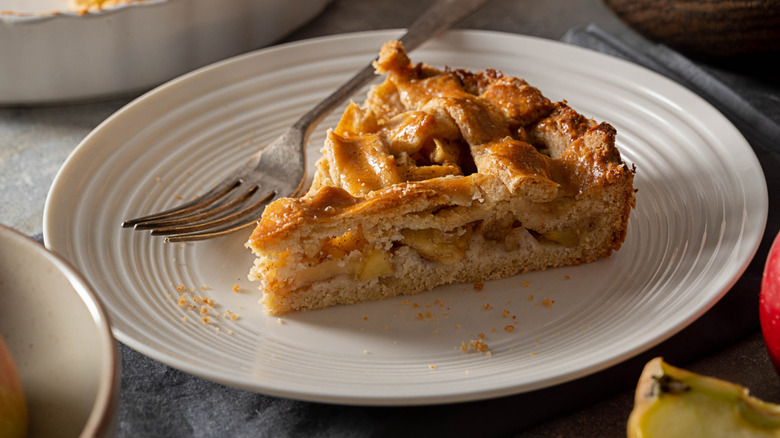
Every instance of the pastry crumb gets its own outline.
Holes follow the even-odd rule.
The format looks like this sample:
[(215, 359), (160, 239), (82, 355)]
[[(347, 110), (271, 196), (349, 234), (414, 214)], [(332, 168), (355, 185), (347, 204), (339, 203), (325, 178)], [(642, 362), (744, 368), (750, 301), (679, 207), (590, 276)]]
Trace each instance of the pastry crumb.
[(481, 340), (471, 340), (470, 342), (470, 346), (477, 351), (482, 353), (487, 352), (489, 351), (489, 347), (486, 343)]
[(221, 315), (224, 317), (224, 318), (232, 320), (236, 320), (240, 317), (239, 316), (228, 309)]
[(461, 342), (460, 349), (463, 353), (473, 352), (477, 352), (482, 353), (486, 355), (490, 355), (489, 345), (480, 339), (472, 339), (468, 341), (468, 344), (465, 340)]

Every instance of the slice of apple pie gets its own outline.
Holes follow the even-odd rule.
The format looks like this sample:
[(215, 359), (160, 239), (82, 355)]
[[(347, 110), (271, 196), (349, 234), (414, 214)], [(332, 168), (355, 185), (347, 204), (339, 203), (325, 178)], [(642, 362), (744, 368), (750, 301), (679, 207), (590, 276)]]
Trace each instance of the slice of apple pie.
[(634, 207), (633, 170), (623, 162), (615, 144), (616, 129), (606, 123), (598, 123), (577, 113), (564, 102), (553, 103), (525, 81), (490, 69), (480, 73), (412, 64), (399, 41), (384, 44), (375, 65), (378, 74), (388, 74), (384, 82), (371, 88), (363, 105), (350, 104), (336, 127), (328, 132), (311, 189), (301, 198), (282, 198), (268, 206), (247, 244), (257, 257), (249, 279), (259, 280), (266, 312), (277, 314), (418, 293), (442, 284), (476, 282), (508, 277), (524, 272), (594, 261), (619, 249), (625, 237), (630, 210)]

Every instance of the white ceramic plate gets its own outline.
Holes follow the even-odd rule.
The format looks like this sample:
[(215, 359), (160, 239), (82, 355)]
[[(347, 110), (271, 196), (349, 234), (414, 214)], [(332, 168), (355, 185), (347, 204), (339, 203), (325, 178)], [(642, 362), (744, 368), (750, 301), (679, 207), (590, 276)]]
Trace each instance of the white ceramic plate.
[[(307, 400), (381, 405), (438, 403), (479, 399), (528, 391), (568, 381), (618, 363), (666, 339), (695, 320), (727, 292), (755, 253), (767, 218), (767, 193), (762, 171), (748, 144), (723, 116), (698, 97), (656, 74), (611, 58), (560, 43), (508, 34), (470, 31), (455, 31), (413, 52), (413, 59), (470, 69), (495, 68), (525, 78), (555, 100), (564, 98), (582, 113), (615, 124), (623, 157), (637, 166), (638, 205), (631, 215), (627, 241), (610, 259), (578, 267), (545, 271), (488, 283), (480, 292), (471, 285), (444, 286), (418, 296), (295, 314), (280, 319), (265, 315), (257, 302), (260, 293), (245, 279), (254, 257), (242, 247), (248, 232), (217, 240), (185, 244), (163, 244), (162, 239), (119, 227), (123, 219), (171, 207), (211, 186), (375, 55), (382, 42), (401, 34), (396, 30), (331, 37), (272, 48), (225, 61), (180, 78), (144, 95), (108, 119), (81, 143), (58, 173), (45, 206), (44, 241), (79, 267), (96, 289), (112, 317), (116, 337), (136, 350), (181, 370), (222, 383), (265, 393)], [(211, 320), (204, 325), (197, 309), (177, 306), (178, 285), (190, 299), (195, 294), (212, 298)], [(482, 335), (492, 354), (461, 351), (460, 345)], [(316, 158), (325, 125), (312, 140), (310, 163)]]

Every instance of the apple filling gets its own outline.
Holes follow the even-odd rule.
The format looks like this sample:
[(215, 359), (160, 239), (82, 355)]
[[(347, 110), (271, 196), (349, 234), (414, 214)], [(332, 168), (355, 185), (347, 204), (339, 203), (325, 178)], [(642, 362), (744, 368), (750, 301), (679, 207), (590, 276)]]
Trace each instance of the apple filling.
[(324, 240), (317, 252), (311, 255), (302, 255), (300, 265), (306, 267), (297, 272), (290, 283), (290, 287), (294, 289), (341, 275), (346, 275), (359, 280), (367, 280), (392, 274), (393, 270), (389, 254), (374, 244), (369, 243), (363, 234), (361, 228), (359, 227), (341, 235)]
[(383, 246), (388, 246), (396, 250), (403, 246), (411, 248), (423, 259), (445, 265), (453, 265), (464, 260), (473, 231), (473, 226), (459, 227), (451, 232), (443, 232), (437, 229), (404, 229), (400, 231), (400, 239), (388, 245), (381, 245), (368, 242), (360, 228), (348, 231), (343, 235), (324, 240), (319, 250), (311, 256), (302, 256), (300, 265), (307, 267), (296, 272), (289, 285), (292, 290), (317, 282), (344, 275), (357, 280), (367, 280), (392, 275), (394, 271), (392, 260), (395, 250), (386, 251)]
[[(365, 281), (394, 274), (392, 258), (398, 248), (405, 246), (411, 248), (424, 259), (446, 265), (452, 265), (462, 261), (465, 257), (472, 231), (471, 227), (457, 229), (449, 234), (436, 229), (404, 229), (400, 231), (400, 239), (384, 245), (369, 242), (359, 228), (347, 232), (343, 235), (324, 240), (319, 250), (311, 256), (302, 255), (299, 266), (305, 267), (297, 270), (288, 284), (291, 290), (339, 276), (347, 276), (357, 280)], [(287, 256), (277, 258), (277, 268), (286, 263)], [(389, 252), (384, 248), (389, 247)]]
[(417, 230), (407, 229), (400, 231), (403, 237), (400, 241), (401, 244), (411, 247), (424, 259), (440, 263), (446, 265), (453, 265), (461, 261), (466, 257), (466, 253), (472, 234), (472, 229), (469, 227), (457, 229), (453, 232), (445, 233), (437, 229), (430, 228)]
[(579, 233), (573, 230), (553, 230), (543, 233), (537, 233), (531, 230), (531, 235), (538, 241), (542, 243), (545, 242), (550, 242), (569, 247), (573, 247), (577, 246), (580, 240)]
[(400, 248), (405, 247), (414, 251), (421, 259), (447, 266), (453, 266), (466, 259), (471, 242), (478, 235), (480, 239), (503, 243), (504, 250), (510, 251), (516, 249), (523, 238), (530, 235), (539, 244), (554, 244), (571, 247), (579, 243), (579, 233), (571, 230), (560, 231), (556, 230), (540, 233), (523, 228), (518, 221), (500, 228), (483, 226), (481, 220), (446, 232), (435, 228), (415, 229), (402, 229), (395, 235), (399, 238), (390, 242), (370, 242), (365, 236), (361, 228), (351, 229), (342, 235), (322, 240), (317, 251), (300, 255), (295, 269), (290, 269), (290, 250), (265, 260), (266, 272), (273, 273), (274, 282), (278, 285), (285, 284), (285, 289), (294, 290), (344, 275), (359, 282), (394, 275), (394, 259)]

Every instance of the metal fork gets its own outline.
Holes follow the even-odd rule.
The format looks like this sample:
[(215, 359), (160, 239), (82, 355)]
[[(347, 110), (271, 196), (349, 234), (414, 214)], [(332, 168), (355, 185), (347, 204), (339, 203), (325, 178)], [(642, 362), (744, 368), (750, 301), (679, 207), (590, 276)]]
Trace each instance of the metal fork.
[[(373, 65), (369, 64), (327, 98), (301, 117), (280, 136), (266, 147), (256, 153), (232, 175), (198, 198), (170, 210), (124, 221), (122, 227), (132, 227), (137, 230), (151, 230), (152, 235), (167, 235), (164, 242), (174, 242), (203, 240), (220, 236), (251, 226), (258, 220), (265, 205), (281, 197), (296, 196), (301, 194), (306, 175), (305, 145), (312, 130), (325, 116), (368, 83), (375, 77)], [(439, 0), (414, 21), (400, 40), (409, 52), (429, 39), (441, 33), (485, 4), (490, 0)]]

